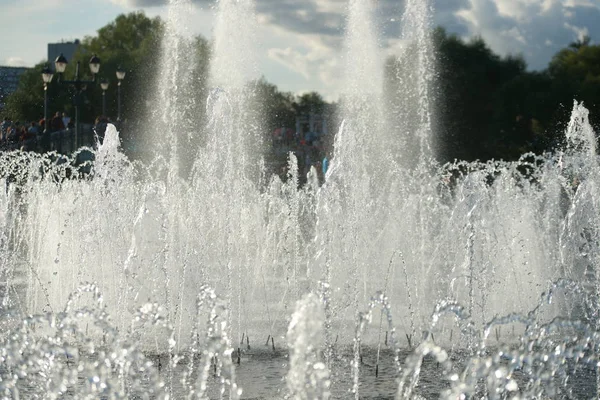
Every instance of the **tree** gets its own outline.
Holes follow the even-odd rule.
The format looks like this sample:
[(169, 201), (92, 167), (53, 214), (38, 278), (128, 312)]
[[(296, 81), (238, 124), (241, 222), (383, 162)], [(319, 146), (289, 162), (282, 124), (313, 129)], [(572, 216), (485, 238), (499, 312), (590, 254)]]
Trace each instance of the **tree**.
[[(276, 142), (273, 137), (275, 130), (282, 128), (296, 129), (296, 122), (298, 117), (308, 117), (310, 113), (323, 115), (330, 124), (335, 125), (333, 121), (335, 106), (326, 102), (318, 92), (311, 92), (296, 96), (289, 92), (282, 92), (274, 85), (266, 81), (264, 77), (250, 84), (250, 89), (253, 93), (255, 102), (251, 103), (260, 109), (254, 114), (261, 115), (261, 125), (264, 136), (263, 141), (266, 145), (265, 160), (271, 172), (279, 174), (282, 178), (286, 180), (285, 170), (287, 166), (288, 151), (297, 151), (295, 143), (290, 143), (284, 140)], [(320, 139), (323, 142), (319, 148), (326, 152), (331, 150), (333, 134)], [(318, 154), (321, 159), (325, 154)], [(301, 180), (305, 177), (301, 176)]]
[(589, 46), (591, 43), (591, 37), (588, 35), (584, 35), (584, 36), (576, 41), (569, 44), (569, 48), (577, 50), (585, 46)]
[[(47, 63), (42, 61), (23, 73), (20, 78), (18, 87), (16, 91), (7, 97), (7, 103), (4, 113), (15, 121), (29, 122), (30, 121), (40, 121), (44, 116), (44, 91), (41, 71)], [(72, 111), (69, 93), (61, 89), (55, 84), (51, 83), (48, 87), (48, 115), (50, 119), (57, 111), (61, 112), (65, 111), (69, 113)]]
[[(116, 87), (115, 71), (120, 64), (128, 72), (125, 83), (122, 88), (124, 115), (128, 116), (131, 112), (134, 104), (139, 103), (139, 95), (145, 91), (133, 89), (136, 85), (147, 81), (147, 77), (155, 66), (162, 29), (162, 24), (158, 18), (149, 19), (142, 12), (118, 16), (115, 21), (100, 29), (96, 37), (85, 37), (72, 61), (71, 59), (64, 74), (64, 79), (69, 80), (74, 77), (77, 62), (80, 62), (80, 78), (85, 79), (90, 78), (88, 67), (89, 60), (92, 54), (96, 54), (101, 60), (101, 67), (99, 78), (107, 78), (111, 81), (112, 87)], [(39, 120), (43, 113), (43, 87), (40, 70), (43, 66), (55, 60), (48, 60), (39, 64), (22, 75), (18, 90), (9, 97), (7, 103), (7, 111), (15, 118), (26, 120)], [(57, 83), (58, 78), (56, 75), (48, 87), (51, 110), (65, 111), (72, 113), (73, 106), (72, 101), (73, 89)], [(80, 120), (91, 123), (101, 112), (101, 91), (97, 88), (88, 87), (84, 94), (84, 99)], [(116, 115), (116, 92), (109, 89), (108, 115)]]
[[(442, 132), (441, 138), (440, 155), (443, 161), (449, 161), (455, 159), (473, 160), (478, 159), (503, 158), (505, 150), (498, 146), (501, 138), (500, 131), (502, 129), (494, 119), (498, 109), (509, 103), (502, 95), (502, 90), (505, 85), (525, 73), (526, 65), (522, 58), (513, 56), (502, 58), (492, 52), (481, 38), (476, 38), (467, 43), (455, 36), (449, 36), (442, 30), (438, 30), (434, 37), (439, 60), (438, 64), (440, 88), (442, 94), (438, 110), (441, 120), (439, 127)], [(514, 121), (519, 115), (503, 116), (499, 119)]]
[[(112, 22), (98, 30), (97, 35), (84, 38), (80, 47), (66, 71), (66, 77), (73, 76), (77, 62), (86, 67), (92, 54), (96, 54), (102, 62), (99, 78), (108, 80), (110, 84), (107, 94), (107, 115), (115, 121), (117, 117), (117, 86), (116, 71), (119, 66), (124, 69), (127, 73), (121, 87), (121, 95), (122, 107), (121, 119), (127, 121), (132, 125), (136, 123), (136, 117), (143, 115), (143, 109), (153, 94), (151, 83), (158, 68), (158, 61), (160, 57), (160, 44), (164, 29), (163, 23), (158, 17), (151, 19), (139, 11), (125, 15), (120, 15)], [(102, 105), (101, 92), (98, 88), (88, 88), (85, 94), (80, 120), (92, 123), (102, 112)], [(125, 135), (124, 140), (128, 140), (127, 134), (129, 130), (124, 130)]]
[(591, 122), (596, 126), (600, 121), (600, 45), (591, 45), (589, 37), (584, 39), (558, 52), (551, 61), (548, 68), (548, 73), (552, 81), (552, 98), (557, 105), (564, 104), (562, 118), (568, 118), (574, 100), (582, 101), (590, 111)]
[[(139, 11), (125, 15), (120, 15), (115, 20), (98, 30), (97, 35), (84, 38), (77, 52), (69, 63), (63, 78), (70, 81), (75, 75), (76, 65), (80, 62), (80, 78), (90, 79), (88, 67), (90, 57), (95, 54), (101, 59), (101, 66), (98, 80), (107, 79), (110, 84), (107, 94), (107, 115), (113, 120), (117, 120), (117, 87), (116, 70), (120, 65), (127, 73), (121, 87), (122, 112), (121, 120), (127, 122), (127, 128), (121, 130), (124, 142), (132, 141), (134, 132), (149, 128), (146, 121), (155, 117), (149, 109), (149, 105), (156, 103), (157, 82), (156, 77), (160, 68), (161, 54), (161, 42), (164, 31), (164, 25), (160, 18), (149, 18)], [(42, 62), (22, 76), (18, 90), (8, 98), (6, 112), (14, 119), (27, 120), (40, 120), (43, 114), (43, 87), (40, 70), (46, 62)], [(191, 42), (194, 59), (193, 85), (188, 89), (197, 99), (197, 104), (203, 104), (206, 97), (206, 83), (210, 48), (207, 40), (198, 35)], [(74, 89), (57, 83), (57, 76), (48, 87), (50, 108), (49, 113), (63, 110), (73, 116), (73, 105)], [(83, 93), (80, 109), (79, 121), (85, 123), (93, 123), (96, 117), (102, 113), (102, 92), (99, 87), (89, 87)], [(204, 106), (197, 110), (199, 114), (204, 113)]]
[(323, 98), (319, 93), (315, 92), (309, 92), (298, 96), (293, 106), (294, 110), (297, 115), (307, 115), (310, 113), (322, 114), (325, 110), (327, 104)]
[(259, 113), (263, 116), (263, 129), (270, 134), (277, 128), (286, 127), (291, 127), (295, 126), (296, 111), (294, 107), (295, 102), (294, 95), (288, 92), (282, 92), (278, 90), (277, 86), (268, 82), (263, 77), (253, 84), (253, 88), (257, 101), (261, 109)]

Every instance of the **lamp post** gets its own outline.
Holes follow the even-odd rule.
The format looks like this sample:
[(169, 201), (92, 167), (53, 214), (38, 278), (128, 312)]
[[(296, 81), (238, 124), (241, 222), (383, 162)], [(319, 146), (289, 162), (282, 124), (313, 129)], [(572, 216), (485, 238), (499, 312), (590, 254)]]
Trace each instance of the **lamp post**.
[(92, 80), (84, 80), (79, 78), (79, 72), (80, 62), (78, 61), (76, 66), (75, 79), (73, 80), (63, 80), (62, 76), (67, 66), (68, 62), (62, 53), (56, 58), (55, 62), (56, 72), (59, 74), (57, 82), (65, 84), (72, 85), (75, 89), (74, 103), (75, 107), (75, 133), (76, 145), (78, 148), (80, 143), (79, 126), (79, 109), (81, 94), (86, 89), (88, 84), (94, 84), (96, 81), (96, 75), (98, 74), (100, 67), (100, 59), (94, 54), (89, 61), (89, 66), (92, 76)]
[(126, 73), (127, 72), (120, 67), (122, 66), (119, 66), (116, 72), (116, 76), (118, 80), (118, 106), (117, 121), (120, 122), (121, 118), (121, 85), (122, 81), (125, 77)]
[(41, 71), (42, 77), (44, 84), (44, 132), (43, 130), (44, 135), (49, 133), (47, 132), (49, 124), (48, 123), (48, 93), (47, 95), (48, 84), (52, 81), (53, 75), (52, 71), (47, 64)]
[(102, 114), (105, 118), (106, 116), (106, 90), (107, 90), (109, 86), (109, 82), (105, 79), (103, 79), (100, 84), (102, 91)]

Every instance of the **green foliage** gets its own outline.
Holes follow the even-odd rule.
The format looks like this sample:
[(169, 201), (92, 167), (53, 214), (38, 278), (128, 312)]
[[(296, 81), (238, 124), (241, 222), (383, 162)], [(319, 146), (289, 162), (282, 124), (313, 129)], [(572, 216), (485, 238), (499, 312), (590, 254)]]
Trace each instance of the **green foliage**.
[(261, 105), (260, 116), (261, 114), (264, 122), (263, 129), (269, 133), (278, 128), (285, 127), (291, 127), (295, 126), (295, 120), (296, 116), (294, 107), (295, 103), (295, 99), (293, 94), (288, 92), (282, 92), (278, 90), (277, 86), (268, 82), (263, 77), (255, 82), (252, 88), (256, 97), (257, 103)]
[[(288, 92), (279, 91), (277, 86), (268, 82), (263, 77), (250, 85), (255, 99), (254, 103), (260, 108), (257, 114), (261, 116), (263, 137), (263, 142), (269, 147), (272, 143), (272, 135), (277, 128), (290, 128), (295, 129), (297, 117), (303, 116), (305, 117), (312, 113), (324, 115), (331, 126), (335, 126), (334, 117), (335, 105), (327, 103), (319, 93), (311, 92), (298, 95)], [(266, 153), (266, 162), (272, 172), (280, 174), (286, 180), (285, 171), (287, 164), (288, 151), (295, 151), (293, 144), (284, 151), (271, 147)], [(323, 138), (320, 157), (323, 157), (332, 150), (332, 140), (334, 135), (330, 134)]]
[[(47, 63), (43, 62), (38, 64), (34, 67), (24, 72), (20, 77), (18, 89), (7, 98), (7, 105), (4, 114), (11, 117), (13, 120), (25, 122), (34, 121), (39, 121), (44, 118), (44, 87), (40, 72)], [(69, 104), (70, 95), (61, 90), (55, 84), (51, 83), (48, 87), (48, 112), (50, 119), (56, 111), (71, 111), (65, 104)]]
[(4, 114), (16, 121), (37, 121), (43, 118), (44, 97), (43, 92), (43, 83), (41, 77), (41, 71), (45, 63), (37, 65), (32, 69), (26, 71), (21, 75), (18, 89), (7, 98), (7, 102)]
[(597, 121), (600, 114), (600, 46), (592, 46), (589, 38), (573, 43), (554, 57), (547, 70), (536, 72), (527, 71), (525, 63), (521, 57), (510, 56), (502, 58), (492, 52), (480, 38), (466, 42), (439, 29), (434, 34), (434, 40), (438, 55), (438, 64), (440, 99), (437, 106), (439, 118), (439, 129), (442, 133), (439, 158), (443, 161), (458, 159), (472, 160), (503, 159), (516, 159), (525, 152), (541, 152), (551, 150), (562, 140), (564, 124), (568, 121), (574, 99), (582, 102), (591, 110), (592, 122)]
[(261, 114), (264, 122), (263, 127), (270, 132), (277, 128), (286, 127), (293, 128), (296, 124), (296, 117), (302, 115), (307, 115), (310, 113), (322, 114), (326, 111), (328, 104), (318, 92), (310, 92), (295, 96), (293, 93), (279, 91), (276, 85), (269, 83), (264, 77), (253, 83), (252, 89), (257, 100), (257, 103), (261, 105), (260, 115)]
[[(116, 119), (117, 98), (115, 73), (119, 64), (128, 72), (122, 87), (123, 115), (126, 119), (134, 110), (134, 104), (138, 104), (145, 91), (135, 89), (137, 85), (147, 82), (156, 66), (162, 29), (162, 24), (158, 18), (150, 19), (140, 12), (118, 16), (115, 21), (100, 29), (96, 37), (85, 37), (72, 61), (68, 59), (69, 63), (62, 80), (74, 80), (78, 61), (79, 63), (79, 78), (90, 80), (89, 61), (92, 54), (96, 54), (101, 60), (99, 78), (96, 84), (90, 84), (84, 92), (80, 118), (82, 122), (91, 123), (101, 112), (102, 103), (99, 82), (101, 78), (106, 78), (111, 82), (107, 95), (108, 115)], [(6, 113), (11, 115), (13, 119), (38, 120), (43, 117), (43, 85), (40, 71), (47, 62), (43, 62), (23, 74), (17, 91), (8, 98)], [(56, 73), (48, 88), (50, 114), (59, 111), (65, 111), (72, 115), (74, 88), (58, 82), (59, 78)]]
[[(545, 71), (529, 72), (521, 56), (501, 57), (493, 53), (480, 37), (467, 42), (438, 28), (433, 34), (438, 63), (435, 113), (440, 161), (462, 160), (515, 159), (527, 151), (543, 152), (556, 146), (562, 136), (574, 100), (582, 101), (591, 112), (592, 123), (600, 124), (600, 45), (593, 45), (589, 37), (583, 38), (557, 53)], [(117, 114), (117, 81), (115, 73), (119, 65), (128, 72), (121, 86), (122, 120), (128, 123), (125, 135), (148, 128), (157, 119), (152, 113), (157, 81), (156, 76), (161, 67), (161, 45), (164, 27), (159, 18), (151, 19), (137, 12), (120, 16), (99, 30), (95, 36), (85, 38), (64, 75), (64, 79), (74, 79), (78, 61), (80, 78), (90, 78), (88, 66), (90, 57), (95, 54), (102, 60), (98, 83), (87, 85), (80, 108), (80, 122), (91, 123), (101, 114), (102, 94), (98, 84), (101, 79), (108, 79), (110, 83), (107, 93), (107, 115), (115, 121)], [(316, 91), (297, 96), (281, 91), (263, 78), (249, 85), (253, 93), (255, 114), (261, 116), (260, 125), (266, 144), (275, 129), (282, 127), (295, 128), (297, 116), (305, 116), (312, 112), (327, 115), (331, 132), (335, 130), (335, 105), (330, 105)], [(17, 92), (8, 97), (5, 113), (15, 120), (28, 121), (43, 119), (44, 93), (41, 72), (45, 62), (22, 74)], [(201, 131), (206, 118), (204, 106), (208, 91), (207, 85), (210, 45), (203, 37), (196, 37), (192, 45), (195, 56), (192, 83), (186, 89), (197, 105), (186, 111), (195, 114), (190, 129)], [(57, 75), (48, 87), (49, 115), (64, 110), (73, 117), (73, 88), (58, 83)], [(386, 64), (386, 87), (392, 103), (398, 92), (400, 75), (393, 73), (399, 62), (391, 57)], [(190, 141), (202, 141), (203, 134), (195, 136), (188, 133), (181, 146), (192, 148)], [(391, 112), (400, 116), (403, 103), (390, 104)], [(332, 143), (326, 143), (326, 151), (330, 153)]]
[[(164, 30), (164, 24), (158, 17), (151, 19), (139, 11), (125, 15), (120, 15), (112, 22), (98, 30), (97, 35), (84, 38), (72, 60), (68, 60), (68, 65), (62, 80), (74, 80), (79, 62), (79, 79), (90, 80), (89, 60), (93, 54), (97, 55), (101, 61), (100, 71), (95, 84), (88, 84), (80, 99), (79, 122), (92, 124), (96, 118), (102, 114), (102, 92), (99, 82), (104, 79), (110, 83), (106, 94), (107, 116), (115, 122), (118, 112), (118, 83), (116, 72), (119, 66), (127, 72), (121, 86), (121, 119), (129, 128), (122, 130), (124, 142), (134, 138), (128, 137), (136, 130), (147, 128), (146, 120), (156, 117), (149, 114), (149, 105), (153, 103), (157, 84), (157, 73), (160, 69), (161, 55), (161, 40)], [(40, 70), (47, 63), (43, 62), (25, 73), (20, 81), (19, 89), (8, 98), (6, 114), (14, 119), (27, 120), (40, 120), (43, 116), (44, 93)], [(210, 49), (208, 41), (199, 36), (194, 39), (195, 55), (194, 87), (190, 89), (198, 99), (206, 99), (206, 81)], [(75, 88), (70, 85), (58, 83), (59, 77), (55, 74), (53, 81), (48, 85), (49, 108), (48, 112), (50, 116), (59, 111), (74, 115)]]
[(548, 69), (548, 73), (552, 80), (552, 91), (555, 102), (566, 105), (571, 105), (574, 99), (584, 102), (585, 106), (590, 109), (592, 118), (597, 124), (600, 120), (600, 45), (591, 45), (589, 38), (584, 38), (582, 41), (574, 43), (568, 48), (562, 50), (555, 55), (549, 65)]
[(469, 160), (495, 158), (501, 156), (498, 150), (506, 142), (502, 137), (503, 132), (512, 130), (512, 122), (517, 116), (497, 115), (505, 106), (511, 104), (498, 95), (506, 85), (524, 74), (525, 70), (525, 63), (521, 57), (510, 57), (502, 58), (492, 52), (479, 37), (467, 43), (455, 36), (449, 36), (440, 30), (435, 36), (439, 62), (438, 66), (440, 87), (442, 92), (439, 114), (441, 119), (440, 128), (442, 132), (441, 156), (443, 160), (462, 159)]
[[(68, 80), (75, 75), (76, 63), (80, 62), (80, 75), (90, 76), (88, 67), (90, 57), (94, 54), (98, 56), (102, 62), (97, 86), (100, 80), (105, 79), (109, 82), (109, 88), (106, 93), (107, 99), (107, 114), (113, 121), (117, 119), (118, 93), (116, 73), (119, 66), (127, 72), (121, 87), (122, 112), (121, 119), (128, 120), (136, 116), (139, 111), (136, 106), (145, 103), (152, 94), (151, 87), (148, 83), (154, 81), (154, 73), (158, 68), (158, 64), (160, 57), (160, 41), (163, 31), (163, 24), (159, 18), (150, 19), (140, 12), (119, 16), (112, 22), (99, 30), (96, 36), (84, 38), (80, 47), (73, 60), (69, 62), (65, 76)], [(102, 104), (101, 91), (99, 87), (89, 87), (85, 94), (85, 99), (81, 117), (83, 121), (91, 122), (98, 116), (102, 114)]]
[(315, 92), (310, 92), (298, 96), (294, 104), (294, 109), (297, 114), (302, 115), (306, 115), (312, 112), (318, 114), (322, 114), (325, 110), (327, 104), (323, 98), (319, 93)]

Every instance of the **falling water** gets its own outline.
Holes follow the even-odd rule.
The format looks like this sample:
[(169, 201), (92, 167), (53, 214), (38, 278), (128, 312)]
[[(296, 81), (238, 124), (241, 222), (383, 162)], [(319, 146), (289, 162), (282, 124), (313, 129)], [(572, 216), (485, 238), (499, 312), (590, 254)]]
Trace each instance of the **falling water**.
[[(277, 367), (259, 380), (276, 386), (266, 396), (319, 396), (378, 395), (383, 381), (400, 398), (459, 396), (505, 398), (519, 393), (526, 398), (575, 396), (573, 381), (598, 363), (599, 239), (600, 186), (594, 133), (583, 105), (575, 104), (564, 150), (552, 154), (523, 156), (518, 162), (458, 163), (439, 168), (432, 162), (431, 90), (433, 65), (428, 35), (431, 13), (427, 2), (408, 1), (402, 23), (406, 47), (396, 71), (403, 85), (392, 97), (382, 89), (382, 62), (373, 18), (374, 2), (351, 0), (348, 10), (343, 116), (326, 182), (298, 187), (297, 159), (291, 153), (287, 182), (266, 176), (260, 164), (260, 118), (250, 81), (256, 77), (253, 1), (221, 0), (218, 4), (210, 82), (198, 144), (191, 150), (194, 165), (184, 171), (181, 161), (197, 108), (188, 92), (196, 78), (189, 68), (186, 14), (192, 5), (189, 1), (171, 1), (163, 47), (165, 63), (158, 78), (157, 102), (160, 106), (158, 157), (147, 163), (131, 163), (118, 149), (118, 131), (111, 125), (92, 162), (80, 166), (55, 154), (0, 153), (4, 189), (0, 194), (0, 327), (0, 394), (5, 397), (131, 397), (240, 396), (241, 375), (273, 362)], [(82, 149), (76, 157), (89, 157), (92, 149)], [(379, 305), (378, 325), (370, 323)], [(393, 147), (391, 137), (405, 138)]]
[(387, 107), (386, 111), (388, 128), (395, 133), (393, 140), (388, 143), (393, 148), (396, 159), (404, 169), (420, 166), (423, 168), (434, 159), (432, 110), (434, 97), (435, 72), (434, 49), (431, 36), (433, 26), (432, 22), (433, 8), (430, 0), (407, 0), (401, 22), (401, 36), (402, 46), (395, 56), (395, 60), (388, 73), (393, 74), (398, 84), (386, 93)]
[(315, 294), (308, 294), (303, 299), (298, 301), (296, 308), (291, 320), (287, 335), (288, 345), (290, 349), (290, 367), (286, 381), (291, 395), (297, 399), (328, 399), (330, 395), (329, 389), (330, 383), (329, 372), (326, 365), (321, 360), (320, 352), (324, 337), (323, 327), (324, 321), (324, 313), (320, 299)]
[(208, 277), (224, 295), (228, 302), (228, 309), (237, 311), (230, 316), (237, 322), (231, 324), (237, 331), (237, 340), (241, 340), (241, 335), (248, 332), (248, 298), (252, 293), (246, 282), (257, 266), (258, 244), (245, 229), (240, 229), (240, 222), (249, 218), (254, 222), (256, 207), (261, 203), (256, 188), (262, 173), (259, 162), (262, 152), (258, 127), (259, 116), (253, 106), (253, 93), (250, 81), (257, 77), (255, 42), (256, 19), (253, 0), (220, 0), (217, 5), (217, 15), (209, 81), (211, 91), (207, 103), (210, 138), (206, 151), (195, 165), (194, 188), (201, 197), (206, 188), (210, 188), (208, 195), (210, 203), (219, 205), (209, 217), (217, 228), (211, 237), (206, 237), (218, 250), (214, 258), (207, 261), (219, 267), (223, 275)]
[(192, 36), (189, 18), (194, 12), (191, 0), (169, 0), (168, 12), (164, 27), (165, 31), (161, 45), (160, 66), (157, 78), (157, 86), (154, 104), (153, 115), (160, 118), (152, 118), (152, 124), (145, 133), (149, 136), (146, 144), (155, 150), (155, 156), (167, 157), (169, 168), (168, 172), (171, 183), (179, 173), (180, 162), (190, 155), (182, 151), (182, 144), (188, 145), (187, 138), (192, 137), (197, 140), (191, 143), (198, 146), (198, 126), (201, 126), (199, 116), (199, 107), (193, 100), (195, 94), (199, 87), (200, 77), (195, 75), (198, 65), (196, 44)]
[[(334, 157), (326, 178), (327, 182), (318, 194), (317, 231), (319, 245), (324, 251), (320, 253), (315, 270), (321, 271), (319, 278), (334, 287), (344, 288), (329, 299), (337, 310), (340, 322), (353, 323), (355, 313), (360, 303), (364, 303), (370, 297), (368, 273), (372, 256), (369, 252), (370, 230), (379, 231), (387, 210), (376, 207), (381, 198), (385, 195), (389, 177), (388, 162), (381, 140), (383, 115), (381, 94), (383, 82), (381, 58), (373, 21), (373, 1), (355, 1), (349, 2), (346, 41), (346, 60), (345, 91), (341, 99), (343, 122), (336, 137)], [(347, 221), (342, 228), (338, 223), (341, 219)], [(347, 329), (338, 326), (339, 331), (346, 333)]]

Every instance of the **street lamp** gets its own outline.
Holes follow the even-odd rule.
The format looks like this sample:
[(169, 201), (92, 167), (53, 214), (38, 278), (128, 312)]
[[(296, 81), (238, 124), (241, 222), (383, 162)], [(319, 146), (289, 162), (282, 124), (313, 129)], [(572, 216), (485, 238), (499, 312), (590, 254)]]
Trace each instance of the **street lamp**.
[(79, 128), (79, 107), (81, 99), (81, 93), (86, 89), (88, 84), (92, 84), (96, 83), (96, 76), (99, 71), (101, 62), (99, 58), (94, 54), (89, 61), (89, 66), (92, 76), (92, 80), (84, 80), (79, 78), (79, 72), (80, 62), (78, 61), (76, 66), (75, 79), (73, 80), (63, 80), (61, 75), (65, 72), (68, 62), (62, 53), (55, 59), (55, 67), (58, 74), (58, 82), (65, 84), (72, 85), (75, 89), (74, 103), (75, 107), (75, 131), (76, 145), (80, 145)]
[(55, 62), (55, 66), (56, 72), (60, 73), (60, 74), (64, 73), (65, 70), (67, 66), (68, 62), (67, 60), (62, 53), (56, 58)]
[(121, 116), (121, 85), (122, 81), (125, 77), (126, 73), (127, 72), (120, 67), (122, 66), (119, 66), (116, 72), (116, 76), (118, 80), (118, 108), (117, 121), (120, 122)]
[(106, 116), (106, 90), (107, 90), (109, 86), (109, 82), (105, 79), (103, 79), (100, 84), (102, 91), (102, 114), (105, 118)]
[(53, 75), (52, 71), (48, 64), (41, 71), (44, 84), (44, 135), (48, 134), (48, 99), (47, 90), (48, 84), (52, 81)]

